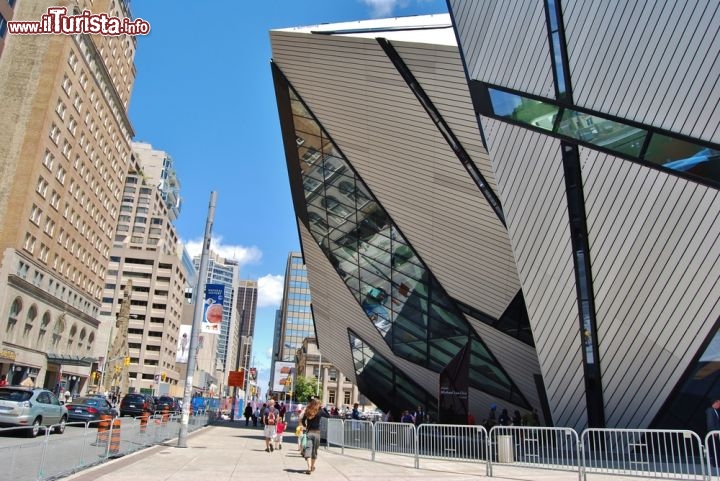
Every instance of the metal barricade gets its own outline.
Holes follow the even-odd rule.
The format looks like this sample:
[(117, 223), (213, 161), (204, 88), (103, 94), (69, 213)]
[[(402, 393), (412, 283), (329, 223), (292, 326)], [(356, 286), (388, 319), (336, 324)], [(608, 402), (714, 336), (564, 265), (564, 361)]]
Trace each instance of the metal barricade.
[(702, 442), (698, 435), (692, 431), (682, 430), (600, 429), (595, 428), (582, 431), (583, 466), (584, 478), (594, 473), (627, 477), (660, 477), (670, 479), (704, 479), (706, 467)]
[(417, 437), (418, 455), (415, 467), (420, 467), (420, 458), (432, 459), (455, 460), (478, 463), (487, 461), (488, 434), (484, 426), (464, 425), (422, 424), (417, 429)]
[(344, 433), (343, 420), (339, 418), (323, 418), (321, 421), (321, 435), (323, 426), (325, 426), (326, 437), (325, 435), (326, 443), (326, 448), (330, 448), (332, 445), (340, 447), (342, 449), (344, 446)]
[(705, 451), (706, 474), (708, 475), (709, 481), (720, 481), (720, 431), (712, 431), (706, 434), (704, 445)]
[(405, 423), (378, 422), (374, 424), (374, 434), (375, 436), (372, 460), (376, 459), (377, 453), (384, 453), (412, 457), (414, 465), (417, 465), (417, 447), (416, 428), (413, 424)]
[(579, 436), (573, 429), (566, 428), (509, 426), (494, 426), (489, 432), (488, 468), (487, 475), (492, 477), (494, 464), (510, 464), (514, 466), (526, 466), (541, 469), (568, 471), (577, 471), (579, 480), (581, 476), (581, 462)]
[(367, 450), (370, 458), (373, 459), (374, 443), (374, 434), (373, 423), (369, 421), (357, 420), (350, 419), (343, 422), (344, 429), (343, 444), (343, 453), (346, 454), (346, 449)]

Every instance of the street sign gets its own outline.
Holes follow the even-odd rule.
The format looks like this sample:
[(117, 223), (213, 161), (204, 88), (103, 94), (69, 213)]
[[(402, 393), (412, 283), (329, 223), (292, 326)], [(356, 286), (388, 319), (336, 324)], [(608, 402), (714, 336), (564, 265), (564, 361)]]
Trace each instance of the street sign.
[(235, 387), (243, 387), (244, 383), (244, 371), (230, 371), (228, 374), (228, 385)]

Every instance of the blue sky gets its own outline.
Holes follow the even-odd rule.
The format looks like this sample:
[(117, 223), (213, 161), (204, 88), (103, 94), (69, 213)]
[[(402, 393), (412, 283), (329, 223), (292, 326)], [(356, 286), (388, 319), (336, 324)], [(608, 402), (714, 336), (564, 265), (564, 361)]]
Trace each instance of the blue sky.
[(151, 143), (154, 148), (167, 151), (175, 160), (184, 201), (180, 217), (175, 223), (179, 236), (198, 252), (205, 225), (210, 192), (217, 191), (218, 199), (213, 232), (215, 251), (240, 261), (242, 279), (258, 279), (260, 287), (259, 302), (253, 349), (263, 391), (267, 385), (274, 318), (282, 296), (282, 280), (288, 253), (300, 248), (291, 199), (269, 62), (271, 58), (269, 29), (374, 18), (447, 12), (445, 0), (272, 0), (268, 2), (217, 0), (210, 2), (179, 2), (175, 0), (137, 0), (131, 3), (133, 15), (150, 22), (151, 33), (139, 38), (135, 61), (137, 74), (130, 105), (130, 117), (135, 129), (135, 140)]

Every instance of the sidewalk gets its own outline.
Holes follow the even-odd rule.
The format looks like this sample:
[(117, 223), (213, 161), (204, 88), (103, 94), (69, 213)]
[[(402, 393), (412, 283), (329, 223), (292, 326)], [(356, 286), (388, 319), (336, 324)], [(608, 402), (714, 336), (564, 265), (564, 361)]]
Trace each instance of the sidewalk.
[[(387, 456), (380, 461), (370, 461), (368, 451), (355, 451), (341, 454), (338, 447), (328, 451), (320, 449), (315, 473), (305, 475), (306, 463), (296, 450), (296, 437), (291, 434), (286, 435), (282, 450), (266, 453), (261, 428), (244, 428), (244, 421), (203, 428), (189, 435), (186, 448), (177, 448), (177, 440), (117, 459), (66, 478), (75, 481), (211, 481), (297, 480), (302, 479), (327, 481), (350, 480), (394, 481), (429, 480), (476, 481), (480, 479), (569, 481), (578, 479), (578, 472), (561, 472), (500, 466), (495, 466), (494, 478), (485, 477), (485, 464), (477, 464), (441, 461), (421, 461), (422, 469), (412, 468), (412, 458)], [(594, 480), (606, 478), (593, 476)]]

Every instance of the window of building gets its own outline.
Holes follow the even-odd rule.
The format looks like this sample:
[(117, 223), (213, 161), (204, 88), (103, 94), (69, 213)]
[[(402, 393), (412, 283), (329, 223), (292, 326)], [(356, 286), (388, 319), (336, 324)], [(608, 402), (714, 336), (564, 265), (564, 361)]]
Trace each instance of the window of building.
[(329, 389), (328, 392), (328, 403), (334, 405), (336, 402), (336, 391), (333, 389)]

